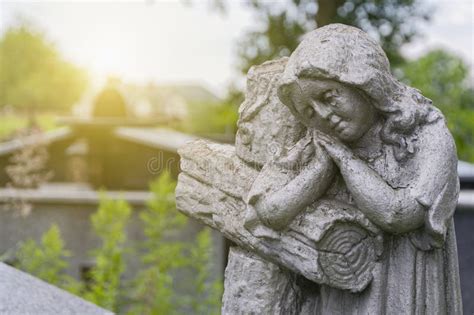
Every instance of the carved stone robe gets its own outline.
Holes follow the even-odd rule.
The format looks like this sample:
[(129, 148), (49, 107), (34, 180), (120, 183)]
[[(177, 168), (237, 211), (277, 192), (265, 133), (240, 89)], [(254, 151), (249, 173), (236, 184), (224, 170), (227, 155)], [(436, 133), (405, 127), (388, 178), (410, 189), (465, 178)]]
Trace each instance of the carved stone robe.
[[(409, 187), (413, 190), (415, 199), (424, 206), (425, 218), (424, 226), (415, 231), (399, 235), (384, 233), (384, 246), (383, 252), (373, 272), (374, 278), (367, 288), (358, 294), (321, 285), (319, 298), (314, 314), (462, 314), (461, 293), (460, 295), (456, 240), (452, 216), (455, 208), (459, 186), (456, 169), (456, 159), (454, 143), (440, 114), (435, 120), (419, 129), (410, 140), (416, 143), (417, 151), (407, 162), (399, 162), (394, 159), (392, 148), (387, 145), (380, 145), (380, 150), (372, 150), (369, 156), (361, 156), (371, 167), (395, 189)], [(344, 188), (342, 183), (339, 192), (343, 192)], [(346, 201), (351, 202), (350, 194)], [(346, 194), (338, 193), (341, 197)]]

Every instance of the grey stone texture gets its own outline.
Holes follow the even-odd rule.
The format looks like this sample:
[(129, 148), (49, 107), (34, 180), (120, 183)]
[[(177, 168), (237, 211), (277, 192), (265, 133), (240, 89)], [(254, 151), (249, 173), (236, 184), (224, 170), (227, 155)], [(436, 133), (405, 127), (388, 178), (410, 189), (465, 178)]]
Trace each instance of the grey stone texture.
[(249, 72), (246, 99), (241, 106), (235, 147), (197, 140), (180, 149), (181, 167), (176, 194), (178, 210), (222, 232), (239, 247), (231, 248), (226, 274), (222, 314), (462, 314), (456, 244), (452, 218), (459, 192), (456, 150), (442, 114), (418, 91), (399, 82), (391, 75), (388, 60), (379, 45), (360, 29), (334, 23), (308, 33), (290, 57), (255, 66)]
[[(228, 238), (246, 249), (257, 252), (273, 262), (278, 263), (316, 282), (331, 284), (337, 287), (358, 291), (362, 290), (372, 279), (371, 271), (375, 264), (377, 254), (376, 250), (380, 245), (379, 229), (352, 207), (348, 205), (337, 207), (335, 200), (320, 200), (316, 206), (319, 211), (303, 212), (294, 219), (287, 230), (276, 232), (262, 225), (251, 231), (244, 227), (247, 205), (244, 200), (251, 188), (252, 184), (259, 175), (258, 171), (241, 160), (236, 154), (233, 146), (211, 143), (201, 140), (188, 145), (181, 150), (182, 168), (176, 193), (178, 206), (181, 211), (222, 232)], [(346, 260), (357, 259), (358, 255), (362, 255), (362, 259), (357, 260), (352, 266), (346, 265)], [(343, 246), (354, 246), (351, 252), (343, 252)], [(338, 272), (330, 262), (334, 260), (339, 261)], [(347, 235), (338, 235), (343, 232)], [(259, 233), (265, 236), (260, 237)]]
[(2, 263), (0, 263), (0, 272), (1, 276), (0, 285), (0, 314), (13, 315), (21, 315), (58, 314), (67, 315), (71, 314), (84, 315), (104, 315), (113, 313), (75, 296), (34, 277)]

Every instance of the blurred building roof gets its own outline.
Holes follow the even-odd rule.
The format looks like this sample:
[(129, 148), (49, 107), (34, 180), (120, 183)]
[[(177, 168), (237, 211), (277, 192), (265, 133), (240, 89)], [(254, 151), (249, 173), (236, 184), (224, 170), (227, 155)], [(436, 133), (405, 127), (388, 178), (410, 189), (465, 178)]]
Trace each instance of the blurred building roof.
[[(177, 177), (179, 170), (179, 156), (177, 152), (180, 147), (197, 138), (191, 135), (164, 128), (110, 124), (101, 124), (97, 125), (89, 124), (82, 125), (78, 124), (47, 132), (39, 136), (31, 136), (0, 143), (0, 200), (5, 199), (1, 187), (7, 187), (11, 180), (6, 167), (12, 164), (12, 155), (26, 148), (26, 152), (31, 152), (32, 145), (44, 144), (48, 154), (48, 158), (44, 166), (52, 175), (51, 181), (65, 187), (64, 183), (87, 184), (95, 189), (105, 187), (110, 190), (146, 190), (149, 182), (164, 171), (168, 171), (172, 177)], [(53, 187), (47, 191), (39, 191), (31, 196), (46, 200), (57, 198), (48, 196), (63, 193), (73, 199), (78, 195), (83, 199), (95, 199), (82, 191), (72, 194), (67, 193)], [(27, 196), (31, 191), (23, 191)], [(131, 200), (137, 196), (131, 195)]]
[(149, 86), (150, 89), (155, 90), (158, 94), (161, 93), (173, 94), (180, 95), (185, 101), (190, 102), (208, 102), (215, 103), (221, 100), (211, 92), (202, 86), (198, 85), (182, 84), (184, 85), (153, 85)]
[[(80, 102), (76, 104), (74, 110), (77, 116), (84, 118), (89, 118), (93, 116), (94, 106), (98, 96), (108, 88), (113, 87), (125, 100), (127, 117), (149, 118), (158, 117), (169, 120), (186, 118), (188, 111), (188, 105), (198, 103), (212, 104), (221, 102), (219, 98), (203, 86), (196, 84), (170, 84), (160, 85), (151, 83), (144, 85), (122, 83), (117, 80), (109, 80), (106, 86), (102, 89), (90, 91), (84, 95)], [(101, 115), (102, 119), (105, 116)]]
[(40, 134), (35, 134), (23, 137), (15, 138), (11, 140), (3, 142), (0, 142), (0, 156), (10, 154), (27, 146), (31, 146), (32, 144), (40, 142), (45, 144), (49, 144), (58, 141), (63, 140), (72, 136), (73, 134), (71, 128), (67, 127), (63, 127)]
[[(129, 127), (123, 127), (115, 126), (113, 134), (119, 138), (155, 148), (159, 148), (176, 153), (179, 148), (188, 142), (198, 139), (197, 137), (169, 129), (161, 128)], [(50, 131), (40, 135), (35, 135), (23, 137), (0, 143), (0, 156), (11, 154), (14, 152), (39, 141), (47, 145), (48, 144), (74, 136), (74, 132), (68, 127), (63, 127), (58, 129)]]
[(177, 152), (178, 148), (183, 147), (186, 143), (197, 139), (197, 137), (168, 129), (154, 128), (141, 128), (121, 127), (117, 127), (114, 132), (117, 137), (152, 147), (164, 149), (173, 152)]
[(149, 115), (165, 117), (169, 119), (182, 119), (186, 117), (188, 113), (188, 107), (190, 104), (217, 103), (221, 100), (211, 92), (202, 86), (185, 84), (183, 85), (158, 85), (154, 84), (142, 85), (125, 84), (120, 88), (128, 103), (133, 104), (135, 112), (137, 116)]

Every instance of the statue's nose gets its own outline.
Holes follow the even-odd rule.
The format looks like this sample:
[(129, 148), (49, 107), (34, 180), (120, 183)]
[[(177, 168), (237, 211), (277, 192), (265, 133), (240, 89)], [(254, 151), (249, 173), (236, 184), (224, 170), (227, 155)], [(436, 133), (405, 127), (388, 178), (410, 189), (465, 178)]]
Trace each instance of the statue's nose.
[(325, 120), (329, 120), (330, 116), (331, 118), (332, 111), (328, 108), (325, 106), (319, 105), (321, 104), (316, 104), (314, 107), (314, 109), (319, 116)]

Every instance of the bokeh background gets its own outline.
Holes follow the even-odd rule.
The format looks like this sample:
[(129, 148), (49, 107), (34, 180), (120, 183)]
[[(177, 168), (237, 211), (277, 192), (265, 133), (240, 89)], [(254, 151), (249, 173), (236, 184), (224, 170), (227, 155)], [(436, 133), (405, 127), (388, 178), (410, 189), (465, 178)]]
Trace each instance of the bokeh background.
[(344, 23), (362, 28), (377, 40), (387, 53), (395, 76), (422, 91), (444, 114), (455, 140), (462, 169), (461, 185), (463, 202), (457, 222), (465, 313), (474, 313), (474, 304), (466, 294), (474, 294), (474, 285), (465, 277), (474, 276), (473, 236), (468, 231), (474, 227), (474, 7), (472, 0), (285, 0), (263, 1), (199, 0), (167, 1), (0, 1), (0, 202), (5, 209), (0, 216), (0, 252), (2, 260), (118, 313), (157, 314), (191, 311), (199, 314), (218, 313), (228, 243), (217, 234), (179, 215), (174, 208), (174, 187), (179, 168), (178, 147), (190, 139), (205, 138), (233, 144), (240, 103), (244, 100), (246, 73), (252, 65), (289, 55), (309, 30), (331, 23)]

